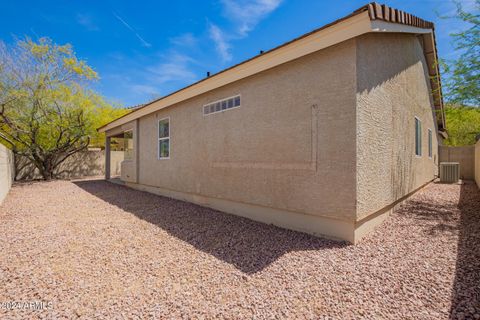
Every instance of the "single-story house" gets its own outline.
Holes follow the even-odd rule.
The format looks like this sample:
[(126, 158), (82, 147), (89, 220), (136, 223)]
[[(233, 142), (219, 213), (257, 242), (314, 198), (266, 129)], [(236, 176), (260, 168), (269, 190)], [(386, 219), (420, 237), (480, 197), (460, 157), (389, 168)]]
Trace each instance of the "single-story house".
[[(371, 3), (345, 17), (302, 36), (145, 105), (98, 129), (106, 134), (107, 152), (112, 137), (126, 137), (131, 139), (121, 170), (121, 178), (129, 187), (191, 202), (255, 220), (308, 233), (356, 242), (384, 219), (399, 202), (435, 178), (438, 164), (438, 145), (446, 132), (433, 23), (388, 6)], [(107, 156), (107, 178), (109, 161)]]

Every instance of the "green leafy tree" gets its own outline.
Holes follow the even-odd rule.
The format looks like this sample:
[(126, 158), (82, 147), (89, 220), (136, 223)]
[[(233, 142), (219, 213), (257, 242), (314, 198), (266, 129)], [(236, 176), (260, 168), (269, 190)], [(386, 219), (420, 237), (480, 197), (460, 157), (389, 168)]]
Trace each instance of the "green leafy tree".
[(88, 83), (98, 78), (98, 74), (83, 61), (76, 57), (71, 45), (58, 45), (48, 38), (42, 38), (35, 42), (28, 38), (24, 40), (17, 40), (15, 44), (10, 46), (0, 42), (0, 138), (11, 145), (15, 154), (25, 157), (34, 164), (44, 179), (48, 180), (55, 177), (55, 169), (70, 156), (85, 149), (90, 145), (91, 137), (99, 142), (100, 137), (95, 129), (101, 121), (109, 122), (105, 114), (113, 110), (100, 96), (88, 89)]
[(475, 136), (480, 133), (480, 109), (478, 108), (458, 105), (447, 105), (445, 109), (447, 126), (449, 138), (443, 142), (447, 145), (456, 146), (470, 145), (475, 144)]
[(474, 8), (469, 12), (465, 11), (460, 2), (455, 2), (457, 8), (455, 18), (468, 24), (469, 26), (466, 30), (452, 34), (455, 49), (460, 53), (457, 59), (443, 62), (445, 81), (445, 98), (450, 102), (460, 104), (478, 106), (480, 105), (480, 14), (480, 0), (475, 0)]
[(101, 96), (97, 95), (92, 95), (91, 100), (95, 107), (91, 109), (91, 111), (89, 114), (90, 135), (90, 146), (93, 147), (105, 148), (105, 133), (99, 133), (96, 129), (132, 111), (129, 109), (123, 108), (119, 106), (113, 106), (105, 101)]

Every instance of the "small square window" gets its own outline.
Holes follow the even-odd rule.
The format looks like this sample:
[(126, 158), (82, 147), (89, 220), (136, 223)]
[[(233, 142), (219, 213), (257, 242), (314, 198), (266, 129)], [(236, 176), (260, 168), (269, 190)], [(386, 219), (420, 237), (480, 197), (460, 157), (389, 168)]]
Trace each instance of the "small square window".
[(234, 106), (236, 107), (240, 106), (240, 96), (238, 96), (233, 99), (235, 99), (234, 102)]
[(229, 99), (228, 102), (228, 108), (232, 108), (234, 105), (234, 99)]
[(222, 107), (222, 111), (223, 110), (227, 109), (227, 101), (222, 101), (221, 103)]

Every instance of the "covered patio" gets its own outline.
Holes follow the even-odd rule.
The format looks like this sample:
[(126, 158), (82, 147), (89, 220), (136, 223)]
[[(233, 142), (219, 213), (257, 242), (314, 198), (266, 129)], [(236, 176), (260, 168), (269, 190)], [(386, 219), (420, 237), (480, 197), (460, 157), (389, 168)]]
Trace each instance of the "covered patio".
[[(115, 179), (115, 181), (130, 181), (134, 182), (136, 178), (136, 153), (135, 149), (137, 144), (136, 140), (137, 132), (136, 125), (132, 126), (125, 126), (109, 132), (106, 134), (105, 147), (105, 180)], [(120, 175), (112, 175), (111, 161), (112, 149), (124, 152), (124, 157), (121, 163)]]

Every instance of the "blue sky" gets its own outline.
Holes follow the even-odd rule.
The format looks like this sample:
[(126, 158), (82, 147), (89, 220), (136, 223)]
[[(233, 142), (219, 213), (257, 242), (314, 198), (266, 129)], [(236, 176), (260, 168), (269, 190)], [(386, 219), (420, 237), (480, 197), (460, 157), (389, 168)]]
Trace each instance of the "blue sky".
[[(100, 79), (93, 87), (110, 100), (126, 106), (140, 104), (166, 94), (205, 77), (207, 71), (214, 73), (256, 55), (261, 50), (267, 50), (344, 16), (364, 5), (368, 1), (270, 0), (139, 1), (86, 1), (10, 1), (2, 0), (0, 15), (0, 39), (7, 43), (13, 42), (15, 36), (36, 38), (46, 36), (60, 44), (71, 43), (78, 57), (87, 61), (100, 75)], [(435, 23), (440, 57), (450, 58), (455, 56), (448, 33), (461, 30), (464, 26), (459, 21), (439, 19), (437, 14), (448, 15), (454, 12), (454, 4), (448, 0), (388, 0), (379, 2), (408, 12)], [(463, 0), (464, 7), (472, 8), (475, 0)]]

